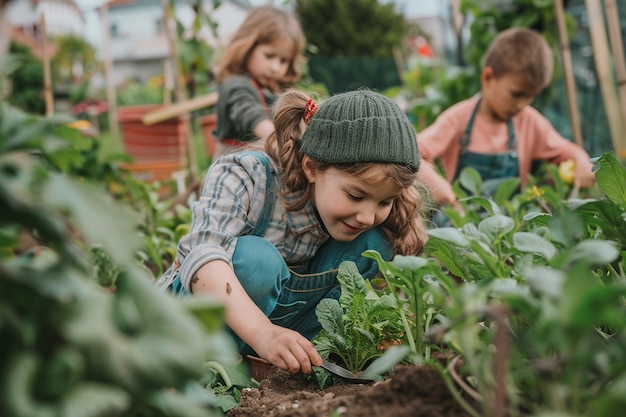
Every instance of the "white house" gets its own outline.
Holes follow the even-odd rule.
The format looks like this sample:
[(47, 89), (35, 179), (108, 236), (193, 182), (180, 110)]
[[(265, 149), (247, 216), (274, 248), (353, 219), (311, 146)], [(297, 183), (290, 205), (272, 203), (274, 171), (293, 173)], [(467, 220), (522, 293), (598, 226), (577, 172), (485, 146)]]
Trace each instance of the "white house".
[[(164, 67), (170, 54), (170, 50), (165, 30), (163, 24), (163, 11), (160, 0), (111, 0), (107, 6), (107, 22), (101, 22), (104, 28), (108, 27), (110, 55), (113, 69), (113, 84), (117, 85), (131, 79), (142, 83), (154, 76), (164, 73)], [(207, 10), (212, 18), (218, 25), (217, 29), (218, 39), (214, 38), (208, 28), (202, 31), (202, 37), (210, 44), (218, 48), (223, 45), (231, 34), (235, 31), (245, 18), (251, 6), (247, 1), (225, 1), (216, 9), (212, 9), (212, 2), (207, 2)], [(193, 11), (186, 2), (182, 2), (175, 10), (176, 17), (185, 27), (189, 27), (193, 19)]]
[(82, 12), (74, 0), (12, 0), (6, 7), (5, 13), (8, 21), (16, 28), (20, 31), (36, 39), (40, 38), (38, 33), (41, 17), (44, 16), (47, 37), (51, 37), (59, 35), (75, 35), (79, 37), (83, 36), (85, 29), (85, 19)]

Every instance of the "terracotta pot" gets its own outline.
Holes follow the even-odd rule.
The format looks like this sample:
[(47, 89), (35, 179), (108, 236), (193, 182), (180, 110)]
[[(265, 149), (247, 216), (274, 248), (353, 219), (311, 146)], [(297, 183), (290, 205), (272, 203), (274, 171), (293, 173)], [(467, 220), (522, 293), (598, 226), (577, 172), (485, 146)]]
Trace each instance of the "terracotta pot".
[(216, 143), (213, 134), (217, 124), (217, 116), (214, 114), (208, 114), (210, 115), (203, 116), (198, 119), (201, 129), (203, 133), (205, 148), (207, 153), (212, 159), (215, 154)]
[(142, 120), (145, 113), (163, 107), (160, 105), (138, 105), (134, 106), (123, 106), (119, 108), (117, 118), (120, 128), (125, 152), (133, 158), (134, 162), (123, 166), (143, 179), (148, 181), (172, 179), (172, 173), (186, 169), (186, 138), (184, 122), (181, 117), (171, 119), (151, 125), (145, 125)]
[(270, 371), (274, 367), (271, 363), (259, 357), (254, 356), (250, 355), (246, 355), (250, 366), (251, 371), (251, 375), (256, 381), (261, 381), (267, 377)]

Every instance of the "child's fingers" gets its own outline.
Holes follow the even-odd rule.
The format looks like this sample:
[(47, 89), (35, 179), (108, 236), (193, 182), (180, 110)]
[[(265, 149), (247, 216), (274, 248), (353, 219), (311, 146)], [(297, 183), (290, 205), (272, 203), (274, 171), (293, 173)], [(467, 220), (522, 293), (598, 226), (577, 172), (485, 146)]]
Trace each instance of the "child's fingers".
[(296, 343), (291, 347), (290, 352), (292, 356), (297, 362), (290, 362), (289, 371), (292, 373), (302, 372), (307, 374), (312, 372), (312, 363), (320, 367), (322, 360), (314, 346), (310, 341), (299, 334), (297, 335)]
[(311, 342), (304, 338), (304, 346), (302, 346), (307, 355), (308, 358), (311, 364), (315, 366), (321, 366), (322, 364), (322, 359), (315, 347)]

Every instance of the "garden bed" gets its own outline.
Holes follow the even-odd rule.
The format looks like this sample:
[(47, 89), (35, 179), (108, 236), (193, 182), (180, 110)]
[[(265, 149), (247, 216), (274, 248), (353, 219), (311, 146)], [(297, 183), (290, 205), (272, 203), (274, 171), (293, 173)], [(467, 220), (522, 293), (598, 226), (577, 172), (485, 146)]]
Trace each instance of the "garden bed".
[(316, 382), (302, 374), (294, 375), (274, 367), (258, 388), (243, 390), (239, 406), (228, 411), (227, 417), (271, 417), (282, 416), (322, 417), (334, 416), (351, 417), (374, 416), (413, 417), (419, 416), (440, 417), (464, 417), (468, 416), (454, 399), (440, 375), (433, 367), (421, 365), (397, 365), (391, 375), (382, 381), (369, 384), (351, 384), (340, 382), (322, 390), (318, 389)]

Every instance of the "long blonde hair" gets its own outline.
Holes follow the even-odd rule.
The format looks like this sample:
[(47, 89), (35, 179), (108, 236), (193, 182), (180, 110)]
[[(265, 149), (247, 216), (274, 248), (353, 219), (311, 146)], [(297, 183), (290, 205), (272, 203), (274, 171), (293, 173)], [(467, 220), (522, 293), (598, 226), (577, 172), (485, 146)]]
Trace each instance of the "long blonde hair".
[[(314, 169), (323, 172), (332, 167), (359, 179), (369, 179), (373, 167), (383, 167), (384, 175), (403, 188), (401, 195), (394, 201), (394, 205), (388, 217), (380, 226), (392, 244), (394, 254), (417, 255), (422, 252), (427, 236), (422, 209), (426, 190), (417, 180), (417, 174), (406, 166), (390, 163), (330, 164), (312, 159)], [(274, 107), (274, 121), (275, 131), (270, 135), (265, 143), (265, 150), (281, 169), (283, 186), (281, 190), (282, 202), (287, 211), (296, 211), (304, 207), (312, 197), (313, 187), (307, 179), (302, 166), (304, 154), (300, 149), (300, 140), (306, 128), (303, 116), (309, 97), (301, 91), (290, 89), (280, 96)]]
[(287, 12), (271, 6), (261, 6), (252, 10), (230, 40), (219, 59), (214, 69), (215, 80), (221, 82), (234, 75), (242, 75), (247, 73), (247, 62), (252, 52), (256, 46), (273, 42), (280, 39), (289, 39), (292, 44), (291, 57), (286, 75), (283, 80), (279, 80), (270, 88), (277, 92), (292, 85), (300, 79), (305, 39), (300, 23), (295, 17)]

